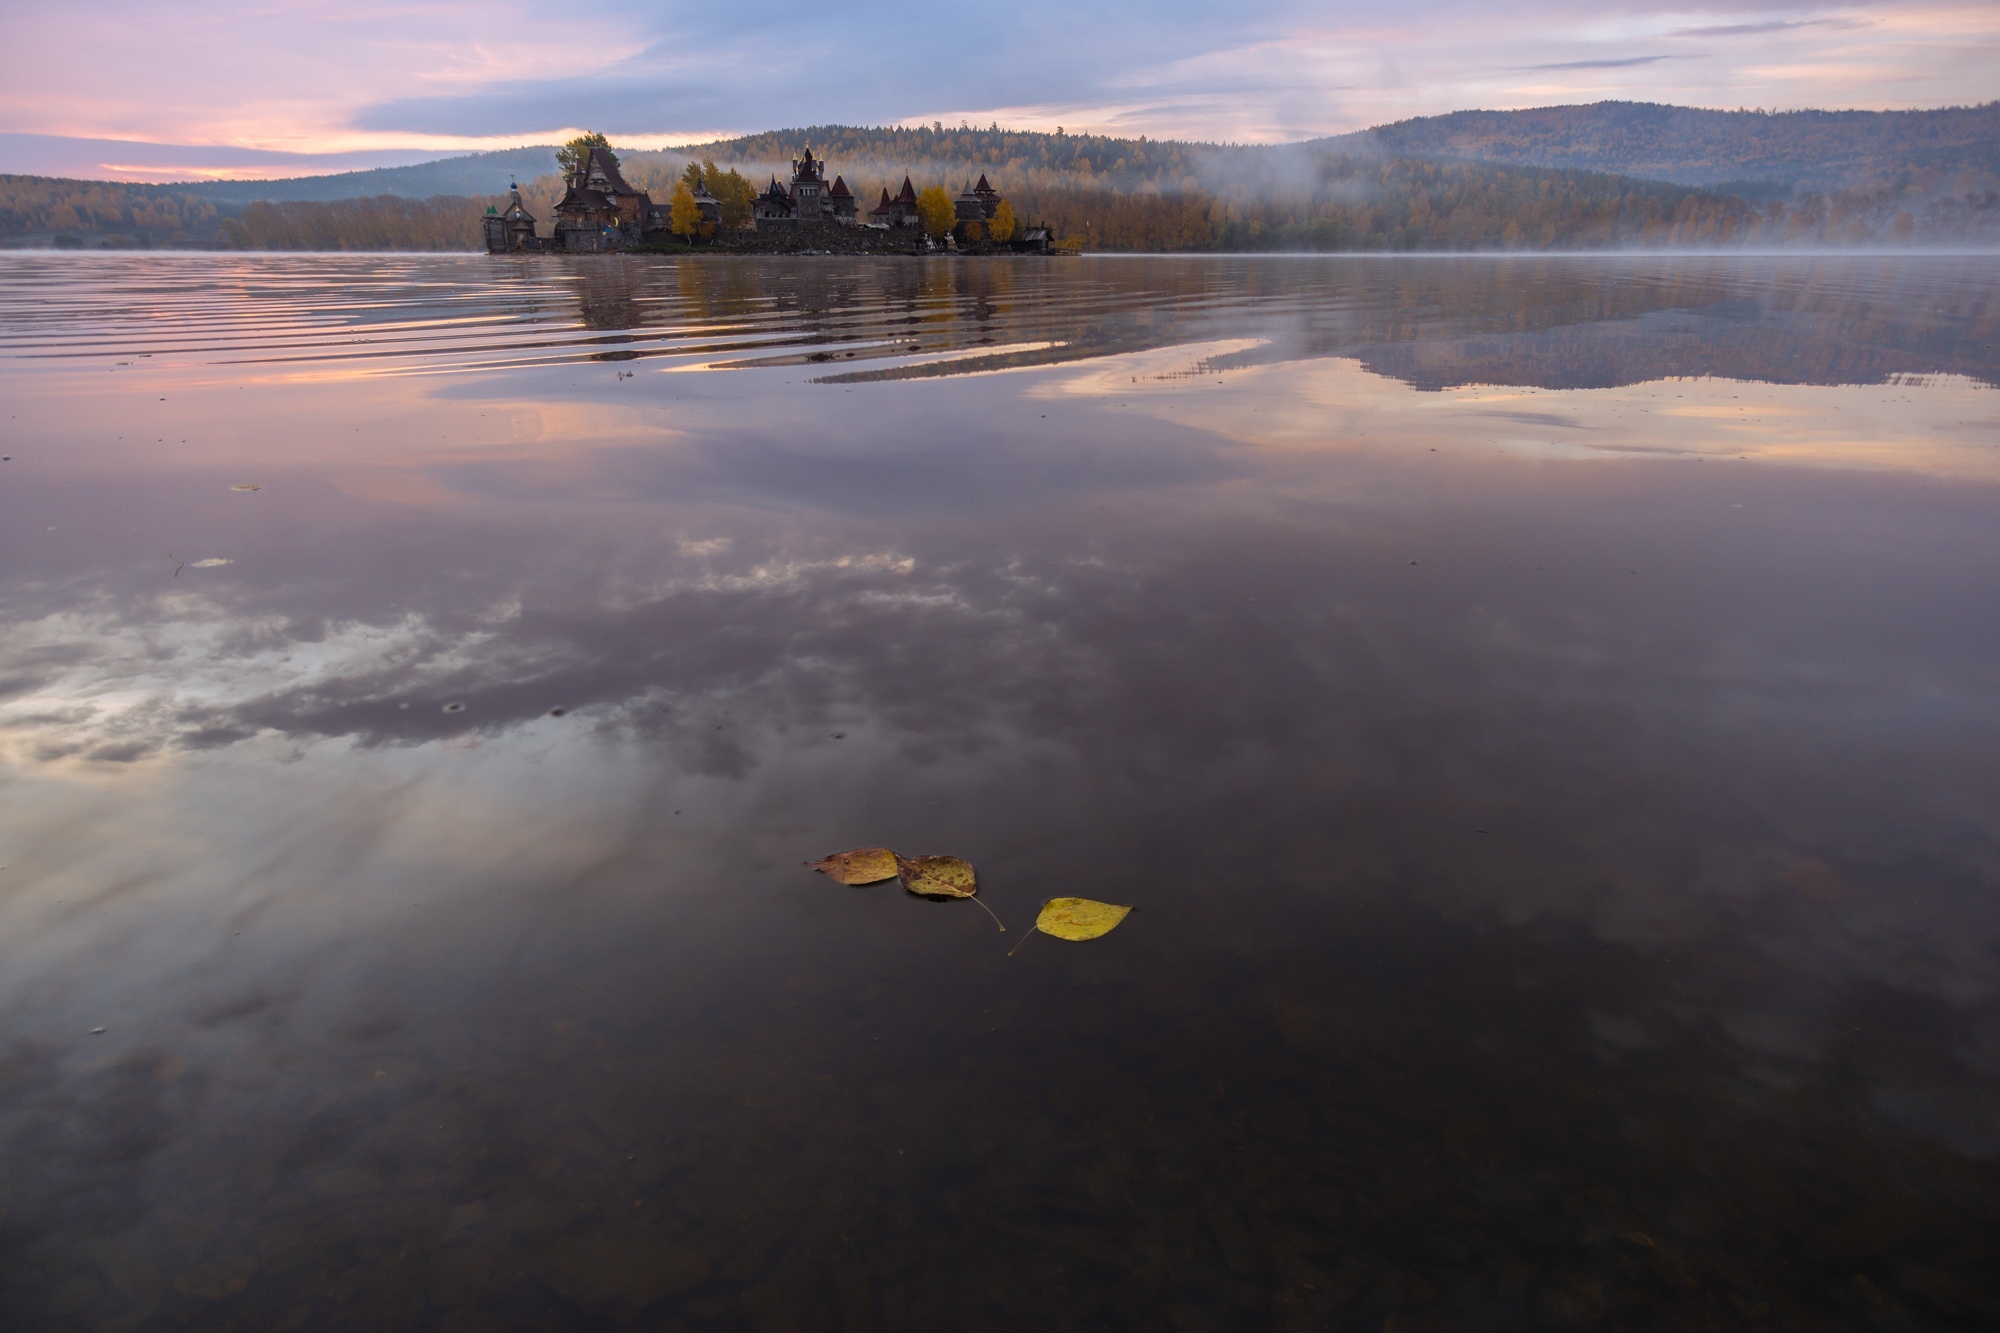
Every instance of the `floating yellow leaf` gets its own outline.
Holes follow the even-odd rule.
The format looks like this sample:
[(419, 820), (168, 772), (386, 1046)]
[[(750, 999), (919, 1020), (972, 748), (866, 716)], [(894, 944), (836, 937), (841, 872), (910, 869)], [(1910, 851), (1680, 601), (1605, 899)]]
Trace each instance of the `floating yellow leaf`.
[(863, 848), (833, 854), (818, 861), (806, 863), (812, 868), (843, 884), (852, 885), (872, 884), (898, 876), (900, 859), (894, 851), (884, 848)]
[(924, 896), (962, 898), (973, 897), (977, 891), (975, 872), (971, 864), (957, 857), (936, 855), (910, 858), (897, 857), (902, 885), (907, 891)]
[(1035, 922), (1038, 930), (1063, 939), (1075, 941), (1094, 939), (1107, 933), (1121, 923), (1132, 910), (1132, 906), (1121, 906), (1075, 897), (1059, 897), (1045, 901)]

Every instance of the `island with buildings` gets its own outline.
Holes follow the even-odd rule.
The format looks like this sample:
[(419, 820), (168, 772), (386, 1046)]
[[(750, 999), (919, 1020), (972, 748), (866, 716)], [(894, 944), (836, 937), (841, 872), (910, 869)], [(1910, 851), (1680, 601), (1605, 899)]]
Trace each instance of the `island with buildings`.
[(483, 220), (484, 240), (489, 253), (591, 253), (685, 249), (697, 243), (713, 249), (761, 252), (912, 253), (947, 251), (970, 253), (1051, 253), (1053, 239), (1047, 225), (1018, 225), (1010, 207), (984, 174), (949, 200), (949, 213), (932, 204), (930, 217), (909, 175), (894, 195), (884, 186), (878, 203), (863, 217), (860, 201), (839, 174), (827, 181), (827, 164), (808, 147), (792, 163), (788, 182), (772, 177), (766, 189), (752, 198), (748, 227), (724, 228), (723, 206), (695, 167), (669, 203), (661, 203), (626, 182), (610, 149), (590, 146), (565, 181), (565, 192), (555, 205), (551, 233), (543, 237), (516, 184), (511, 186), (507, 207), (490, 206)]

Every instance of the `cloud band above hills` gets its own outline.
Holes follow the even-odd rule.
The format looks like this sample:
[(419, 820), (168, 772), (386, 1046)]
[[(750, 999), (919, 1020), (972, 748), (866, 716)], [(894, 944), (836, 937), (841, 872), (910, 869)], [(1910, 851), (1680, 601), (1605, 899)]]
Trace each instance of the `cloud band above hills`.
[(1461, 0), (1425, 0), (1399, 7), (1261, 0), (1233, 7), (1121, 0), (1084, 7), (1029, 0), (1002, 11), (892, 2), (862, 15), (784, 0), (752, 0), (724, 7), (625, 0), (560, 12), (514, 0), (424, 0), (387, 9), (364, 3), (270, 6), (223, 0), (167, 8), (109, 0), (81, 11), (30, 7), (10, 16), (0, 67), (0, 170), (138, 180), (337, 170), (552, 139), (579, 127), (601, 128), (627, 143), (661, 145), (784, 124), (945, 122), (1241, 142), (1295, 141), (1426, 113), (1621, 99), (1713, 106), (1911, 107), (1983, 102), (2000, 94), (2000, 11), (1986, 4), (1899, 2), (1790, 7), (1712, 0), (1699, 9), (1649, 0), (1611, 10), (1570, 0), (1502, 10)]

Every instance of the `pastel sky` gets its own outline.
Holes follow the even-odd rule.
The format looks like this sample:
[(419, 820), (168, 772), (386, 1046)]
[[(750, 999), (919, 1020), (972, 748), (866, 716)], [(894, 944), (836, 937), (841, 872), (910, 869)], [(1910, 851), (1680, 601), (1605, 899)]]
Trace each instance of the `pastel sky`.
[(556, 140), (580, 128), (602, 129), (627, 146), (660, 146), (732, 133), (815, 123), (958, 123), (1240, 141), (1295, 140), (1453, 109), (1521, 107), (1618, 98), (1704, 106), (1905, 108), (1981, 102), (2000, 97), (2000, 4), (1914, 1), (1770, 7), (1751, 0), (1551, 0), (1530, 6), (1422, 0), (1395, 5), (1337, 0), (1016, 1), (1008, 7), (885, 0), (865, 7), (784, 0), (736, 0), (731, 4), (609, 0), (582, 7), (508, 0), (194, 0), (172, 5), (104, 0), (75, 9), (5, 0), (0, 26), (0, 170), (129, 179), (288, 175), (426, 160), (449, 153)]

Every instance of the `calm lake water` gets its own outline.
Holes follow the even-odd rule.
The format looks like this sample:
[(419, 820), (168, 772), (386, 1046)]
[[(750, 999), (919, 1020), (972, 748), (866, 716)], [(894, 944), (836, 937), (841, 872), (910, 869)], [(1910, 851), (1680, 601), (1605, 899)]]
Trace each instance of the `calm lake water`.
[[(34, 1330), (1994, 1328), (2000, 1306), (2000, 259), (1115, 259), (1031, 262), (10, 255), (0, 282), (0, 1324)], [(970, 858), (992, 910), (827, 882), (803, 860), (867, 844)], [(1138, 906), (1099, 941), (1022, 938), (1043, 898), (1073, 894)]]

